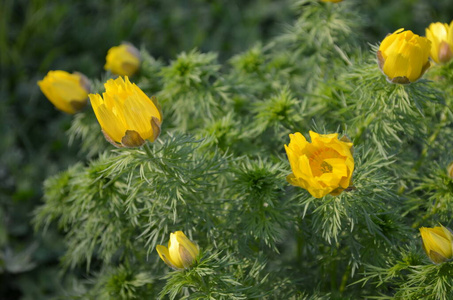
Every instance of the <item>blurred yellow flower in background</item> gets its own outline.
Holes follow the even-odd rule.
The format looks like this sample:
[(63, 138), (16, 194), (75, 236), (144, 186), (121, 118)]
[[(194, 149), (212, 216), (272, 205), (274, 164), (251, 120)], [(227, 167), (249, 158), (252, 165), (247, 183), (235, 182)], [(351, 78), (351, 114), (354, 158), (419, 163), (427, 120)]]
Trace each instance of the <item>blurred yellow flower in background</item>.
[(448, 165), (447, 170), (447, 174), (449, 177), (449, 178), (453, 179), (453, 162), (452, 162)]
[(331, 2), (336, 3), (344, 1), (342, 0), (320, 0), (323, 2)]
[(389, 34), (381, 43), (377, 54), (378, 64), (381, 71), (386, 75), (388, 82), (403, 84), (408, 84), (416, 81), (423, 75), (430, 65), (429, 61), (430, 47), (431, 42), (427, 38), (414, 34), (411, 30), (398, 29), (393, 34)]
[(451, 230), (441, 225), (442, 226), (431, 228), (421, 227), (419, 230), (421, 235), (424, 249), (427, 255), (434, 263), (438, 264), (444, 262), (453, 258), (453, 235)]
[(137, 86), (129, 81), (127, 75), (124, 80), (122, 77), (108, 80), (104, 85), (106, 90), (102, 95), (96, 94), (89, 94), (92, 106), (106, 139), (112, 144), (117, 147), (137, 147), (143, 145), (147, 139), (152, 142), (159, 136), (162, 117), (159, 106), (154, 97), (151, 99)]
[(87, 104), (88, 94), (90, 91), (90, 84), (87, 78), (83, 74), (75, 72), (71, 74), (65, 71), (58, 70), (54, 71), (49, 71), (47, 75), (41, 80), (37, 82), (41, 90), (48, 99), (56, 108), (69, 114), (73, 114), (81, 110)]
[(354, 161), (351, 150), (353, 144), (350, 142), (339, 140), (337, 133), (333, 134), (321, 135), (310, 130), (311, 143), (309, 143), (301, 133), (290, 134), (290, 144), (284, 146), (292, 169), (292, 174), (287, 176), (287, 180), (290, 184), (304, 188), (315, 198), (320, 198), (328, 194), (339, 195), (342, 191), (350, 186), (352, 174), (354, 170)]
[(109, 70), (113, 73), (120, 76), (131, 76), (136, 73), (140, 66), (140, 54), (139, 50), (132, 45), (128, 43), (124, 43), (120, 45), (113, 47), (109, 49), (106, 58), (106, 63), (104, 67), (105, 70)]
[(188, 239), (182, 231), (178, 231), (170, 234), (170, 239), (168, 243), (168, 248), (159, 244), (156, 249), (161, 259), (169, 266), (174, 269), (185, 269), (191, 267), (195, 261), (199, 253), (198, 247), (192, 242)]
[(437, 63), (445, 63), (449, 61), (453, 58), (453, 20), (449, 25), (445, 23), (441, 23), (439, 22), (435, 23), (431, 23), (429, 27), (425, 31), (426, 36), (431, 42), (431, 58)]

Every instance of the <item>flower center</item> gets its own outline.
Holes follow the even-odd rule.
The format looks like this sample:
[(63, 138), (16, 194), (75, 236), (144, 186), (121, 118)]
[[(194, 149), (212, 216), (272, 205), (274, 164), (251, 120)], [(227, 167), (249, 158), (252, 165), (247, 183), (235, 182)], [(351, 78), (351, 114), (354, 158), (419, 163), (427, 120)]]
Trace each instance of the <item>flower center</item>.
[(332, 166), (328, 163), (325, 161), (323, 161), (320, 166), (321, 168), (321, 172), (324, 173), (332, 173)]
[(329, 163), (324, 160), (326, 159), (333, 158), (337, 158), (342, 157), (336, 151), (330, 148), (319, 148), (321, 149), (316, 149), (309, 157), (309, 161), (313, 176), (320, 176), (325, 173), (331, 173), (333, 172), (333, 168)]

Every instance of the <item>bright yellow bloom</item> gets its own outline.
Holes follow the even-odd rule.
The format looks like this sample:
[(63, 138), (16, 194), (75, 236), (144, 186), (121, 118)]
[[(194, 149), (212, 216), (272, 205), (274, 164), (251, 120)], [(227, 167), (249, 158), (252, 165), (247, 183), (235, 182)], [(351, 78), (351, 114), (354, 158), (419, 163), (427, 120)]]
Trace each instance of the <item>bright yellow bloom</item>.
[(83, 74), (75, 72), (76, 73), (71, 74), (65, 71), (58, 70), (56, 71), (49, 71), (43, 80), (38, 81), (38, 84), (41, 90), (48, 99), (56, 108), (69, 114), (73, 114), (81, 110), (86, 105), (88, 97), (88, 93), (90, 92), (90, 84), (87, 78)]
[(195, 260), (199, 253), (198, 247), (188, 239), (182, 231), (178, 231), (170, 234), (170, 239), (168, 243), (168, 248), (159, 244), (156, 249), (161, 259), (169, 266), (174, 269), (186, 269), (192, 266)]
[(342, 0), (320, 0), (323, 2), (331, 2), (336, 3), (344, 1)]
[(147, 139), (153, 141), (159, 136), (162, 117), (159, 107), (154, 97), (151, 99), (137, 86), (129, 81), (127, 75), (124, 80), (122, 77), (108, 80), (104, 85), (106, 90), (102, 95), (96, 94), (89, 94), (92, 106), (106, 139), (116, 147), (137, 147), (143, 145)]
[(423, 227), (419, 228), (423, 243), (423, 247), (427, 255), (434, 263), (438, 264), (444, 262), (453, 258), (453, 235), (451, 230), (441, 225), (440, 227), (428, 228)]
[(426, 38), (415, 34), (411, 31), (404, 31), (404, 29), (399, 29), (392, 34), (389, 34), (381, 43), (377, 55), (379, 68), (386, 76), (388, 81), (392, 83), (407, 84), (417, 81), (430, 66), (429, 57), (431, 42)]
[(340, 194), (342, 191), (350, 186), (352, 174), (354, 169), (354, 160), (351, 152), (353, 144), (350, 142), (338, 139), (338, 133), (332, 134), (322, 135), (309, 131), (312, 143), (309, 143), (301, 133), (290, 134), (290, 144), (284, 146), (292, 169), (292, 174), (287, 176), (287, 180), (290, 184), (301, 187), (307, 190), (313, 197), (320, 198), (330, 193), (335, 196)]
[(453, 20), (449, 25), (445, 23), (441, 23), (439, 22), (430, 24), (429, 28), (425, 28), (426, 36), (432, 43), (431, 52), (431, 58), (437, 63), (445, 63), (449, 61), (453, 58)]
[(124, 43), (119, 46), (116, 46), (109, 49), (106, 58), (106, 63), (104, 67), (105, 70), (109, 70), (113, 73), (117, 75), (124, 76), (131, 76), (139, 69), (140, 65), (140, 54), (137, 48), (132, 45), (128, 43)]

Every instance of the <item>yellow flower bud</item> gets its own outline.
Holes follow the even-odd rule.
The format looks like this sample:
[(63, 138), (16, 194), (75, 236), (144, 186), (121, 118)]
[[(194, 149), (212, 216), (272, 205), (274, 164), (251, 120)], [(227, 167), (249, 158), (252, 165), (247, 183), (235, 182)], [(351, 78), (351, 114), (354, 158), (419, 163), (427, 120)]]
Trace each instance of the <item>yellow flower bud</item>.
[(65, 71), (58, 70), (56, 71), (49, 71), (47, 75), (41, 80), (37, 82), (41, 90), (48, 99), (56, 108), (69, 114), (73, 114), (81, 110), (86, 105), (88, 97), (88, 93), (90, 92), (90, 84), (87, 78), (83, 74), (76, 72), (72, 74)]
[(301, 133), (290, 134), (290, 144), (284, 146), (292, 169), (292, 174), (287, 176), (287, 180), (290, 184), (304, 188), (315, 198), (320, 198), (330, 193), (335, 196), (340, 194), (343, 190), (349, 187), (351, 183), (352, 174), (354, 169), (354, 160), (351, 151), (353, 144), (350, 142), (339, 140), (337, 133), (333, 134), (322, 135), (309, 131), (312, 143), (309, 143)]
[(441, 23), (439, 22), (430, 24), (429, 28), (425, 28), (426, 36), (431, 42), (431, 58), (437, 63), (445, 63), (449, 61), (453, 58), (453, 20), (449, 25), (445, 23)]
[(430, 46), (431, 42), (426, 38), (415, 34), (409, 30), (400, 29), (391, 34), (389, 34), (381, 43), (377, 53), (378, 65), (381, 70), (386, 76), (388, 81), (392, 83), (407, 84), (417, 81), (424, 73), (429, 68), (430, 64), (429, 60)]
[(170, 239), (168, 243), (168, 248), (159, 244), (156, 249), (161, 259), (169, 266), (174, 269), (186, 269), (192, 266), (195, 260), (199, 253), (198, 246), (189, 240), (182, 231), (178, 231), (170, 234)]
[(93, 109), (106, 139), (113, 145), (117, 147), (137, 147), (143, 145), (147, 139), (152, 142), (159, 136), (162, 117), (159, 106), (154, 97), (150, 99), (139, 87), (129, 81), (127, 75), (124, 80), (122, 77), (108, 80), (104, 85), (106, 90), (102, 95), (94, 94), (89, 95)]
[(344, 1), (342, 0), (320, 0), (323, 2), (331, 2), (336, 3)]
[(119, 46), (116, 46), (109, 49), (106, 58), (106, 63), (104, 67), (105, 70), (109, 70), (113, 73), (120, 76), (132, 76), (139, 69), (140, 65), (140, 54), (139, 50), (132, 45), (128, 43), (124, 43)]
[(423, 227), (419, 228), (422, 239), (424, 249), (428, 257), (436, 264), (442, 263), (449, 260), (453, 258), (453, 235), (450, 229), (445, 227), (441, 225), (440, 227), (428, 228)]
[(449, 177), (449, 178), (453, 179), (453, 162), (452, 162), (448, 165), (447, 170), (447, 174)]

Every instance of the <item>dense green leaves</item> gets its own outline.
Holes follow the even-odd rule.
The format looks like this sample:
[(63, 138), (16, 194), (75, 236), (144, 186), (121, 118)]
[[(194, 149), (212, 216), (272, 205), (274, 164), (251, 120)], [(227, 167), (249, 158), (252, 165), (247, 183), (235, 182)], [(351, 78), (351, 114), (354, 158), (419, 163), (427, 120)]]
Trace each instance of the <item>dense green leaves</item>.
[[(453, 182), (445, 170), (452, 157), (452, 65), (436, 66), (419, 82), (405, 86), (389, 84), (375, 63), (375, 52), (363, 38), (364, 15), (359, 11), (365, 6), (347, 2), (337, 4), (306, 0), (296, 2), (297, 20), (273, 39), (242, 48), (224, 63), (222, 53), (186, 49), (169, 62), (152, 56), (155, 52), (147, 43), (141, 50), (143, 60), (140, 72), (131, 79), (150, 96), (156, 96), (162, 107), (163, 115), (162, 135), (156, 141), (135, 149), (114, 149), (106, 143), (91, 109), (72, 117), (72, 125), (51, 129), (63, 140), (62, 131), (68, 128), (69, 139), (79, 156), (67, 162), (71, 167), (45, 180), (43, 203), (32, 213), (36, 231), (54, 237), (58, 229), (65, 246), (56, 249), (65, 273), (60, 282), (72, 281), (58, 294), (80, 299), (348, 299), (376, 297), (402, 299), (451, 299), (451, 262), (433, 266), (424, 255), (417, 231), (419, 226), (451, 225)], [(283, 149), (290, 133), (300, 132), (307, 137), (310, 129), (322, 134), (338, 132), (347, 135), (354, 144), (355, 169), (350, 187), (339, 195), (314, 198), (302, 188), (289, 185), (285, 177), (292, 172)], [(172, 271), (159, 257), (154, 247), (168, 243), (169, 234), (180, 229), (199, 246), (201, 253), (191, 269)], [(26, 272), (36, 266), (31, 255), (37, 247), (32, 244), (12, 254), (2, 217), (0, 225), (0, 273), (10, 274)], [(127, 4), (113, 30), (133, 31), (137, 13), (133, 6)], [(112, 75), (107, 73), (93, 81), (93, 92), (102, 93), (102, 83)], [(14, 194), (18, 202), (30, 191), (24, 183), (21, 191)], [(168, 18), (176, 18), (181, 12), (176, 8)], [(218, 14), (219, 4), (215, 1), (210, 7)], [(272, 9), (272, 2), (260, 1), (268, 6), (264, 10)], [(0, 206), (0, 216), (10, 212)], [(18, 161), (10, 152), (6, 157)], [(6, 180), (1, 187), (9, 190)], [(1, 109), (2, 116), (12, 118)]]

